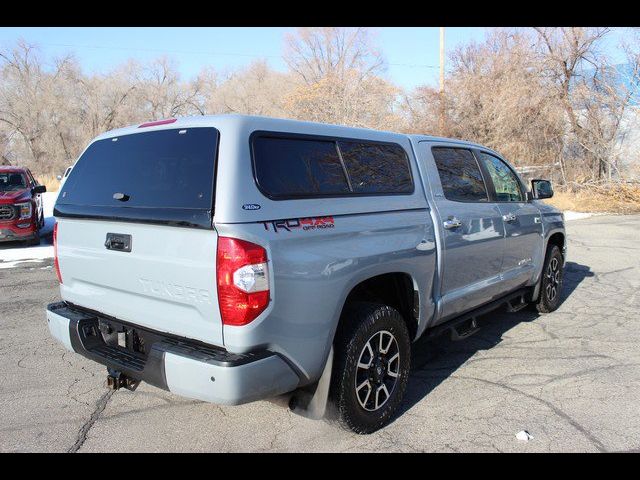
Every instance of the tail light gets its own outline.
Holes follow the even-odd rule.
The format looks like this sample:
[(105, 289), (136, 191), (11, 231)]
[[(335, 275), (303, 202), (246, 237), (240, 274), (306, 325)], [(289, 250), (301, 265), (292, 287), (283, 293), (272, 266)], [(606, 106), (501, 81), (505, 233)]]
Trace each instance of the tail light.
[(60, 269), (58, 257), (57, 243), (58, 225), (57, 221), (54, 225), (53, 234), (54, 259), (54, 264), (57, 277), (60, 284), (64, 283), (63, 282)]
[(260, 246), (243, 240), (227, 237), (219, 237), (217, 249), (217, 287), (219, 304), (223, 324), (239, 326), (248, 324), (264, 311), (268, 305), (270, 297), (266, 250)]

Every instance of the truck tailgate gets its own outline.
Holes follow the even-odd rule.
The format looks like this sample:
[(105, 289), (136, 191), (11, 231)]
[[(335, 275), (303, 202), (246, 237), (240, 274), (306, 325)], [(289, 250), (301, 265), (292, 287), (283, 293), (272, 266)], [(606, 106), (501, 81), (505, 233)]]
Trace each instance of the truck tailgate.
[(152, 329), (215, 344), (222, 345), (222, 325), (217, 300), (216, 273), (217, 234), (212, 223), (218, 132), (212, 128), (166, 128), (162, 127), (142, 128), (132, 133), (97, 139), (87, 147), (72, 169), (57, 198), (54, 214), (58, 222), (57, 233), (58, 259), (62, 277), (61, 294), (64, 300), (118, 319)]
[[(215, 230), (184, 228), (168, 226), (84, 219), (58, 218), (58, 259), (62, 276), (61, 295), (65, 301), (135, 324), (212, 344), (222, 345), (222, 326), (217, 300), (216, 277), (216, 257), (217, 235)], [(109, 233), (131, 235), (131, 252), (111, 250), (104, 245)]]

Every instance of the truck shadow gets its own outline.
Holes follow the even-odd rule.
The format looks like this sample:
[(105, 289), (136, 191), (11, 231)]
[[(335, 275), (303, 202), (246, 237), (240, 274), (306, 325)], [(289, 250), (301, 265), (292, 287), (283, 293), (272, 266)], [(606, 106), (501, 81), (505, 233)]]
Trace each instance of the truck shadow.
[[(404, 400), (399, 410), (398, 417), (409, 410), (472, 357), (477, 352), (483, 350), (489, 350), (501, 342), (504, 334), (515, 326), (523, 322), (533, 322), (541, 315), (532, 309), (526, 308), (518, 312), (508, 313), (500, 309), (477, 318), (478, 323), (482, 328), (475, 334), (463, 341), (451, 341), (448, 334), (444, 334), (438, 337), (420, 339), (413, 345), (412, 354), (412, 368)], [(561, 298), (563, 303), (575, 290), (585, 278), (595, 276), (588, 266), (567, 261)]]

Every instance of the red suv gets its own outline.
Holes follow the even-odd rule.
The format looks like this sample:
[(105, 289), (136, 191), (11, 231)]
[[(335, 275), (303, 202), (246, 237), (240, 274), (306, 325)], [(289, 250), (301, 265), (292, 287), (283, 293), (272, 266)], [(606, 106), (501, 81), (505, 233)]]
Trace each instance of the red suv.
[(39, 184), (28, 169), (20, 167), (0, 166), (0, 241), (26, 241), (30, 244), (39, 244), (40, 240), (39, 230), (44, 224), (43, 205), (41, 194), (46, 192), (46, 186)]

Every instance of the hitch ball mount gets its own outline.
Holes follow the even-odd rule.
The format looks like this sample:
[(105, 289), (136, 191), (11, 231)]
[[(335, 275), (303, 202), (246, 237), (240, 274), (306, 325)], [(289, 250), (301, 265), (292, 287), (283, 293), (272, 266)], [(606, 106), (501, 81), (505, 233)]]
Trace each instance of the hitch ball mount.
[(138, 386), (141, 380), (135, 380), (123, 374), (122, 372), (108, 368), (107, 383), (107, 388), (114, 390), (118, 390), (121, 388), (126, 388), (127, 390), (134, 391)]

